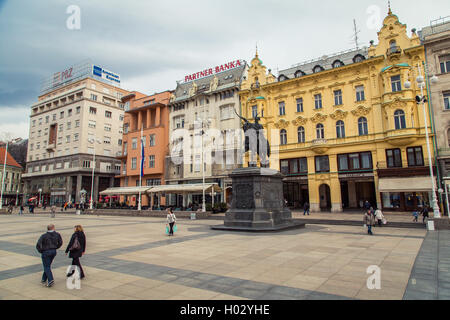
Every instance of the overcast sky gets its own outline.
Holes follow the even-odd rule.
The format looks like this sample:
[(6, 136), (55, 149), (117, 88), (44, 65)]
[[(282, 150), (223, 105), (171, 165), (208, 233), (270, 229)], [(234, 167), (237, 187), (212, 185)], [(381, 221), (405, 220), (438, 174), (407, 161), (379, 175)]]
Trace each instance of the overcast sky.
[[(44, 1), (0, 0), (0, 134), (8, 132), (14, 137), (28, 138), (30, 106), (37, 101), (41, 79), (87, 59), (121, 75), (122, 88), (148, 94), (176, 88), (176, 80), (183, 79), (185, 75), (237, 59), (243, 59), (249, 62), (254, 56), (256, 43), (263, 63), (275, 73), (296, 63), (353, 48), (353, 19), (356, 19), (360, 46), (368, 45), (372, 38), (377, 44), (377, 32), (387, 12), (387, 1), (322, 0), (318, 1), (294, 0), (196, 0), (132, 1), (96, 0), (78, 1), (50, 0)], [(391, 0), (392, 10), (408, 28), (408, 33), (413, 28), (419, 29), (429, 25), (431, 20), (450, 15), (450, 0), (421, 1), (401, 0)], [(69, 30), (66, 23), (71, 14), (65, 12), (70, 5), (77, 5), (80, 10), (80, 29)]]

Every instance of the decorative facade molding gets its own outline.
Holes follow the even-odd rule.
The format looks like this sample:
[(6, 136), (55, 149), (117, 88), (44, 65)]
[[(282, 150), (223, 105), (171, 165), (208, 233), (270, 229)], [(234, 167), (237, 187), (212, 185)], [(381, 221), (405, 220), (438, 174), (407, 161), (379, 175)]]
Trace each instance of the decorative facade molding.
[(274, 123), (274, 126), (278, 129), (284, 129), (288, 127), (289, 126), (289, 122), (283, 119), (280, 119), (278, 122)]
[(371, 107), (367, 107), (367, 108), (361, 105), (356, 108), (356, 109), (351, 111), (352, 114), (356, 116), (363, 116), (369, 114), (372, 108)]
[(332, 114), (329, 116), (334, 120), (342, 120), (347, 116), (348, 112), (346, 111), (345, 111), (339, 109), (337, 110)]
[(301, 126), (305, 124), (306, 124), (307, 120), (308, 119), (301, 117), (303, 116), (299, 116), (294, 120), (292, 120), (292, 124), (296, 127)]
[(317, 123), (324, 122), (328, 116), (326, 115), (320, 114), (322, 113), (318, 113), (316, 114), (312, 117), (310, 119), (313, 123)]

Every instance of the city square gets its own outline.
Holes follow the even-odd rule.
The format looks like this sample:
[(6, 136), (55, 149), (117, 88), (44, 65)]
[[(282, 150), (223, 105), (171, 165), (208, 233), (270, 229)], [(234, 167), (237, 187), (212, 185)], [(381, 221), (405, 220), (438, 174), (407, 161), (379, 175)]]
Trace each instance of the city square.
[[(172, 238), (164, 233), (165, 219), (142, 217), (79, 215), (72, 213), (58, 213), (53, 219), (47, 214), (0, 216), (0, 299), (75, 300), (83, 299), (126, 300), (254, 300), (360, 299), (364, 300), (439, 299), (449, 298), (450, 292), (447, 287), (449, 279), (448, 257), (437, 258), (427, 243), (436, 248), (436, 234), (444, 241), (449, 235), (444, 231), (427, 232), (424, 228), (375, 228), (375, 237), (368, 236), (362, 226), (346, 226), (307, 224), (305, 228), (273, 233), (227, 232), (211, 230), (211, 226), (219, 224), (221, 220), (213, 219), (192, 220), (178, 219), (178, 230)], [(87, 277), (81, 281), (81, 289), (67, 289), (66, 273), (71, 261), (63, 254), (74, 224), (82, 224), (87, 238), (86, 254), (80, 259)], [(49, 223), (54, 223), (64, 242), (53, 263), (54, 286), (49, 289), (40, 283), (42, 263), (34, 245)], [(368, 266), (378, 266), (381, 271), (381, 289), (368, 289)], [(422, 266), (427, 271), (419, 271)]]

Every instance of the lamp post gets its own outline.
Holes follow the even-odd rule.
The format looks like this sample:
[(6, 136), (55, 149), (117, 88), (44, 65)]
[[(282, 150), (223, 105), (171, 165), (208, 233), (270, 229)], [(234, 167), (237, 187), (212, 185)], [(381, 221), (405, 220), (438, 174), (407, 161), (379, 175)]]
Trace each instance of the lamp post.
[(17, 187), (16, 194), (16, 206), (18, 206), (18, 198), (19, 190)]
[[(421, 91), (421, 95), (416, 97), (416, 102), (421, 104), (423, 109), (424, 114), (424, 118), (426, 138), (427, 150), (428, 154), (430, 175), (432, 186), (432, 205), (434, 214), (434, 218), (439, 218), (441, 217), (439, 208), (437, 203), (436, 188), (436, 184), (434, 178), (433, 168), (430, 147), (428, 129), (427, 119), (427, 115), (424, 103), (428, 101), (424, 95), (425, 81), (421, 71), (420, 64), (417, 65), (419, 75), (417, 76), (416, 81)], [(435, 84), (438, 82), (438, 78), (434, 75), (430, 80), (431, 84)], [(407, 89), (411, 88), (411, 82), (407, 81), (404, 84)]]
[(92, 138), (93, 139), (88, 139), (88, 142), (92, 144), (93, 144), (93, 157), (92, 176), (91, 188), (90, 201), (90, 208), (92, 211), (93, 207), (93, 202), (94, 184), (95, 166), (96, 162), (95, 164), (95, 142), (99, 143), (97, 144), (101, 144), (101, 143), (98, 139)]
[(42, 188), (39, 188), (38, 190), (39, 194), (39, 198), (38, 207), (41, 207), (41, 198)]
[(205, 133), (203, 129), (205, 120), (203, 117), (202, 119), (198, 118), (197, 121), (201, 123), (201, 133), (200, 131), (201, 139), (201, 156), (202, 176), (202, 212), (206, 212), (205, 190), (205, 173), (204, 166), (205, 168), (204, 161), (204, 133)]
[(0, 197), (0, 209), (2, 209), (3, 201), (4, 182), (5, 181), (6, 167), (7, 158), (8, 148), (8, 147), (8, 143), (7, 141), (6, 146), (4, 161), (2, 177), (2, 181)]

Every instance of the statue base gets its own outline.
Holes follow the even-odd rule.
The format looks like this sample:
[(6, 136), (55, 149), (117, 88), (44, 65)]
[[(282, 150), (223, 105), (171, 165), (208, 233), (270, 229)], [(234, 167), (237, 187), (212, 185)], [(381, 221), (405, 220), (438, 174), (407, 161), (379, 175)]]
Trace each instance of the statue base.
[(233, 188), (231, 208), (226, 212), (223, 226), (213, 226), (212, 229), (219, 230), (242, 231), (280, 231), (288, 229), (305, 227), (305, 223), (298, 222), (293, 220), (291, 212), (285, 205), (283, 194), (283, 184), (282, 180), (283, 176), (279, 171), (268, 168), (250, 167), (236, 169), (230, 174)]

